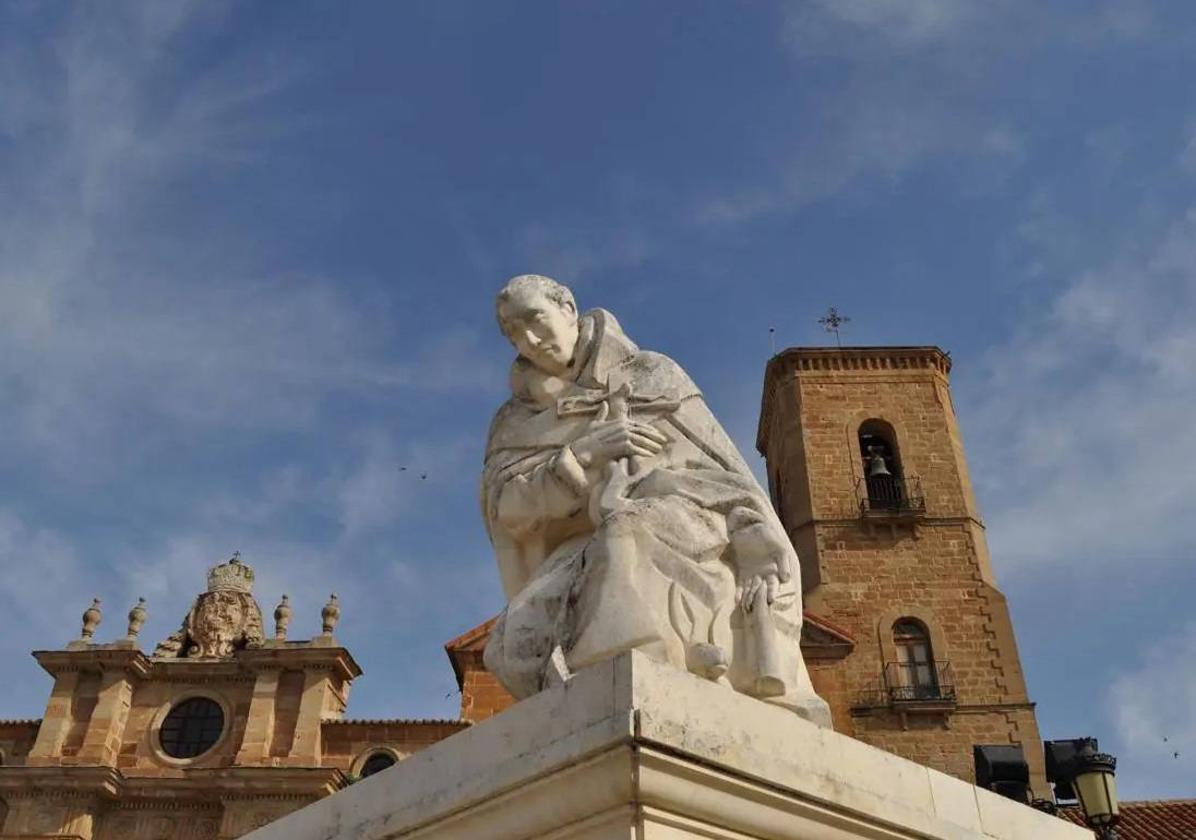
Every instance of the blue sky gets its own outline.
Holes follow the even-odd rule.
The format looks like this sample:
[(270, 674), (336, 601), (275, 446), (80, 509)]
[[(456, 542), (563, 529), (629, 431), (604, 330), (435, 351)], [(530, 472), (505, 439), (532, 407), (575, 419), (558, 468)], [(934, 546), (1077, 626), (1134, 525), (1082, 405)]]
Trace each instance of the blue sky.
[(640, 343), (678, 358), (750, 458), (771, 327), (780, 346), (827, 343), (815, 319), (832, 303), (852, 317), (845, 342), (937, 344), (953, 352), (955, 395), (1000, 583), (1008, 595), (1044, 737), (1096, 736), (1121, 759), (1119, 782), (1128, 797), (1196, 796), (1196, 534), (1191, 525), (1196, 482), (1187, 440), (1196, 389), (1196, 4), (1139, 0), (795, 0), (791, 2), (295, 3), (0, 3), (0, 615), (0, 656), (12, 680), (0, 694), (0, 717), (40, 716), (50, 685), (27, 653), (71, 640), (91, 595), (105, 599), (102, 641), (123, 634), (123, 615), (140, 595), (149, 600), (148, 645), (175, 629), (210, 566), (237, 550), (258, 570), (257, 596), (268, 613), (284, 591), (297, 609), (291, 636), (314, 635), (328, 591), (338, 591), (345, 609), (338, 635), (366, 667), (349, 707), (353, 717), (453, 716), (456, 688), (440, 645), (501, 607), (498, 581), (475, 501), (481, 451), (490, 414), (503, 399), (510, 352), (494, 326), (492, 296), (507, 276), (534, 270), (571, 283), (583, 305), (611, 308)]

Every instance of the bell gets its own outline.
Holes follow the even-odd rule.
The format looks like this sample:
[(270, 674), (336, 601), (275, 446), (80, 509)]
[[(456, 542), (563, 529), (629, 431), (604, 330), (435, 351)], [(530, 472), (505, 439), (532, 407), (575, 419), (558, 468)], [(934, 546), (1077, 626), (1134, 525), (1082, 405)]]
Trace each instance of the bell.
[(879, 476), (890, 476), (892, 475), (888, 468), (884, 457), (878, 452), (874, 452), (870, 455), (868, 469), (868, 477), (873, 478)]

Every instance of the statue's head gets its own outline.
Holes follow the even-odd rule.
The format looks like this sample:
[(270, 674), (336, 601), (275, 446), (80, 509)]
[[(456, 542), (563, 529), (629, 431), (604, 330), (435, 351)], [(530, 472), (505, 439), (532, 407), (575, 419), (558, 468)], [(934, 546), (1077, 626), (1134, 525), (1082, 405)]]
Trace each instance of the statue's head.
[(521, 275), (510, 280), (499, 294), (497, 301), (497, 315), (501, 329), (522, 357), (549, 375), (559, 375), (565, 372), (573, 360), (579, 336), (577, 307), (573, 295), (567, 287), (548, 277), (537, 275)]

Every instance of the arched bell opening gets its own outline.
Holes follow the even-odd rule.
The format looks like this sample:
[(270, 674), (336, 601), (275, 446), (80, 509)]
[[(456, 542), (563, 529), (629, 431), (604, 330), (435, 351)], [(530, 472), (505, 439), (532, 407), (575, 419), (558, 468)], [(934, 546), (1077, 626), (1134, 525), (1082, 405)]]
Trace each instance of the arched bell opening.
[(905, 500), (904, 477), (895, 434), (892, 426), (883, 420), (871, 419), (860, 425), (858, 436), (862, 466), (870, 509), (901, 509)]

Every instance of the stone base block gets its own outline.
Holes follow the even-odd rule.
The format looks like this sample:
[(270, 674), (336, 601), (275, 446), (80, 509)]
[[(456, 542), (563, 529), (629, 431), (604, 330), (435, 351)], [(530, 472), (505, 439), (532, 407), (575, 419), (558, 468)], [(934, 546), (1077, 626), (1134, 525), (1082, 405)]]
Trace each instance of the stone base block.
[(691, 838), (794, 840), (1092, 840), (1088, 831), (798, 718), (793, 714), (630, 653), (581, 671), (566, 684), (530, 698), (371, 777), (248, 835), (253, 840), (434, 840), (564, 840), (677, 840)]

